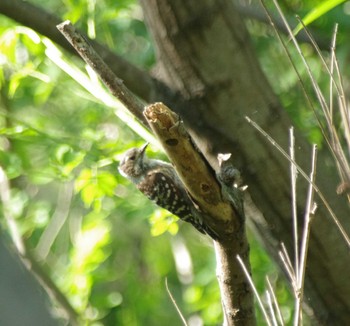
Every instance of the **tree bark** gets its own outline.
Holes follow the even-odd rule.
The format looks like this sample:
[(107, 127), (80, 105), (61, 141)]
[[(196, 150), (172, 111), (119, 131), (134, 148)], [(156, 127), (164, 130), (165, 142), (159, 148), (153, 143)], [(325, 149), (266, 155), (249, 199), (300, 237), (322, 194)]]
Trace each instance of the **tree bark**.
[[(288, 148), (288, 130), (292, 123), (268, 83), (261, 69), (251, 45), (247, 31), (232, 2), (228, 0), (191, 2), (184, 0), (141, 0), (146, 21), (153, 38), (158, 57), (158, 72), (169, 87), (180, 92), (186, 100), (186, 104), (175, 100), (171, 105), (180, 113), (196, 142), (215, 168), (217, 152), (232, 152), (237, 165), (243, 172), (244, 181), (248, 184), (251, 198), (262, 214), (250, 214), (248, 217), (254, 224), (270, 253), (277, 258), (278, 244), (283, 241), (293, 257), (293, 245), (289, 172), (289, 163), (245, 121), (244, 117), (248, 116), (255, 121), (284, 148)], [(343, 325), (350, 319), (350, 279), (344, 271), (344, 266), (349, 266), (350, 260), (349, 249), (323, 205), (317, 199), (319, 206), (312, 226), (306, 281), (306, 298), (313, 311), (314, 316), (320, 324)], [(345, 199), (336, 195), (337, 180), (335, 167), (329, 165), (330, 159), (329, 153), (321, 152), (319, 156), (317, 184), (331, 205), (346, 230), (350, 230), (349, 210)], [(296, 136), (296, 160), (305, 171), (309, 171), (311, 152), (311, 147), (297, 131)], [(298, 207), (299, 217), (303, 216), (307, 184), (299, 179), (299, 193)], [(164, 100), (160, 92), (154, 100)], [(247, 212), (255, 211), (248, 207)]]
[(156, 103), (146, 107), (144, 114), (152, 129), (157, 136), (189, 193), (203, 213), (202, 217), (206, 224), (210, 226), (219, 236), (214, 242), (217, 265), (217, 276), (220, 288), (225, 326), (252, 326), (256, 325), (253, 292), (245, 275), (238, 261), (237, 256), (241, 258), (246, 268), (250, 273), (249, 248), (245, 230), (244, 212), (235, 208), (235, 203), (228, 201), (226, 191), (232, 193), (232, 184), (223, 181), (232, 180), (230, 175), (223, 168), (219, 173), (220, 185), (201, 154), (195, 146), (192, 141), (178, 116), (161, 103)]

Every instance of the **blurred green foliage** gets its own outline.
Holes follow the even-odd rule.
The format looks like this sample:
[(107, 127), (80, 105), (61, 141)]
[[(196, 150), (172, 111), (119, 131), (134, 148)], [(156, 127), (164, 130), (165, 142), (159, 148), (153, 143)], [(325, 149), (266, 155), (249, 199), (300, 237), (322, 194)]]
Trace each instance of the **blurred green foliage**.
[[(41, 36), (1, 16), (0, 33), (0, 162), (11, 181), (11, 207), (21, 233), (56, 283), (77, 311), (92, 325), (146, 325), (181, 324), (165, 288), (165, 279), (183, 314), (193, 322), (200, 318), (205, 325), (217, 325), (223, 319), (215, 271), (215, 258), (209, 240), (161, 209), (156, 208), (117, 173), (117, 164), (122, 152), (128, 148), (142, 144), (143, 140), (118, 119), (113, 108), (105, 105), (98, 97), (65, 73), (47, 55), (48, 47)], [(72, 22), (134, 63), (145, 68), (150, 68), (154, 62), (154, 52), (142, 19), (141, 8), (133, 1), (38, 0), (34, 2)], [(262, 66), (283, 103), (298, 127), (302, 128), (312, 141), (322, 142), (313, 114), (306, 105), (296, 77), (280, 45), (267, 25), (249, 20), (248, 25)], [(286, 321), (291, 317), (293, 304), (288, 288), (279, 275), (278, 271), (254, 237), (250, 234), (252, 270), (257, 289), (263, 294), (267, 274), (275, 287)], [(345, 3), (312, 23), (310, 27), (330, 42), (334, 23), (340, 22), (339, 53), (340, 66), (346, 71), (350, 43), (345, 41), (350, 29), (349, 3)], [(301, 44), (303, 51), (323, 89), (327, 89), (329, 82), (313, 48), (308, 44)], [(283, 2), (283, 8), (291, 18), (296, 13), (303, 17), (318, 1), (294, 1)], [(66, 58), (63, 53), (62, 59), (71, 67), (88, 76), (83, 63), (78, 58)], [(292, 55), (304, 78), (306, 72), (292, 48)], [(177, 259), (187, 262), (181, 268)]]
[[(312, 143), (317, 143), (320, 148), (323, 144), (323, 138), (314, 115), (307, 102), (297, 76), (289, 60), (274, 31), (269, 24), (264, 24), (248, 18), (247, 24), (260, 61), (261, 66), (279, 98), (297, 126)], [(307, 28), (320, 46), (321, 53), (329, 64), (330, 56), (330, 50), (334, 33), (335, 25), (340, 24), (337, 35), (336, 50), (339, 66), (343, 76), (345, 85), (347, 85), (346, 77), (350, 74), (348, 62), (350, 58), (349, 32), (350, 28), (350, 1), (346, 2), (335, 7), (309, 24)], [(299, 44), (314, 76), (327, 98), (329, 98), (329, 86), (330, 82), (328, 73), (317, 54), (313, 46), (309, 42)], [(298, 22), (297, 15), (301, 18), (305, 17), (326, 1), (309, 0), (305, 1), (278, 1), (292, 28), (297, 26)], [(304, 83), (305, 91), (310, 97), (317, 113), (322, 117), (322, 111), (316, 99), (315, 93), (309, 80), (306, 69), (288, 35), (280, 34), (290, 53), (292, 59)], [(272, 2), (265, 1), (270, 11), (277, 21), (281, 20)]]

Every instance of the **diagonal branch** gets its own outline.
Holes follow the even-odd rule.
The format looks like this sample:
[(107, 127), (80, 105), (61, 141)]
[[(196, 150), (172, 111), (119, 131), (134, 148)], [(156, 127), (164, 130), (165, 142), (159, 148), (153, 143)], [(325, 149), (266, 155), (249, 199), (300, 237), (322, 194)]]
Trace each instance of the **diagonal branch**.
[(142, 115), (143, 105), (139, 99), (134, 96), (131, 92), (124, 84), (122, 80), (118, 78), (94, 49), (86, 40), (84, 36), (68, 21), (62, 23), (57, 25), (57, 29), (61, 32), (82, 58), (98, 75), (103, 82), (113, 95), (121, 101), (129, 111), (137, 117), (147, 127), (147, 123)]
[[(47, 37), (76, 56), (77, 53), (57, 29), (55, 26), (62, 22), (62, 19), (41, 8), (34, 5), (29, 2), (20, 0), (0, 0), (0, 13), (22, 24), (31, 28), (41, 34)], [(114, 73), (118, 74), (135, 94), (146, 101), (150, 101), (155, 84), (159, 83), (156, 79), (152, 78), (147, 72), (133, 65), (98, 42), (89, 39), (89, 42)], [(83, 36), (87, 39), (89, 37)]]
[(146, 107), (144, 114), (151, 128), (159, 140), (181, 179), (192, 197), (201, 209), (211, 215), (217, 223), (212, 224), (222, 223), (222, 229), (220, 234), (230, 234), (239, 227), (239, 223), (232, 225), (231, 221), (239, 221), (238, 217), (232, 218), (235, 214), (232, 209), (231, 205), (227, 202), (223, 201), (219, 184), (215, 178), (213, 173), (203, 156), (196, 147), (192, 140), (179, 116), (162, 103), (155, 103)]

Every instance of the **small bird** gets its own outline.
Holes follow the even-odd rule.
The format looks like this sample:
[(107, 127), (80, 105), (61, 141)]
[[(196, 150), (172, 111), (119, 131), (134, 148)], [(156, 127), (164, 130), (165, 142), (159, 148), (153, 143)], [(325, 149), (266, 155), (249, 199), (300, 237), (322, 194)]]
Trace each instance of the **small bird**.
[(215, 240), (218, 239), (217, 233), (207, 226), (204, 222), (200, 212), (191, 199), (186, 190), (185, 187), (171, 164), (160, 160), (152, 159), (148, 158), (145, 154), (148, 143), (139, 148), (132, 148), (125, 152), (121, 161), (118, 169), (121, 174), (135, 184), (142, 193), (159, 206), (167, 210), (178, 217), (182, 220), (190, 223), (199, 231), (204, 234), (207, 234)]

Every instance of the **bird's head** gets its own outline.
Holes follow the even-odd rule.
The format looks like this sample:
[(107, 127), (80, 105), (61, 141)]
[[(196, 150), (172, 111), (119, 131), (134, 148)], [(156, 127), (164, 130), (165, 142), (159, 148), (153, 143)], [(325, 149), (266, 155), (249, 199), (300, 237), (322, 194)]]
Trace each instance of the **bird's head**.
[(130, 180), (135, 183), (137, 183), (138, 179), (143, 175), (144, 169), (145, 152), (148, 145), (147, 143), (139, 148), (132, 148), (125, 152), (120, 162), (118, 169), (121, 174), (122, 175)]

